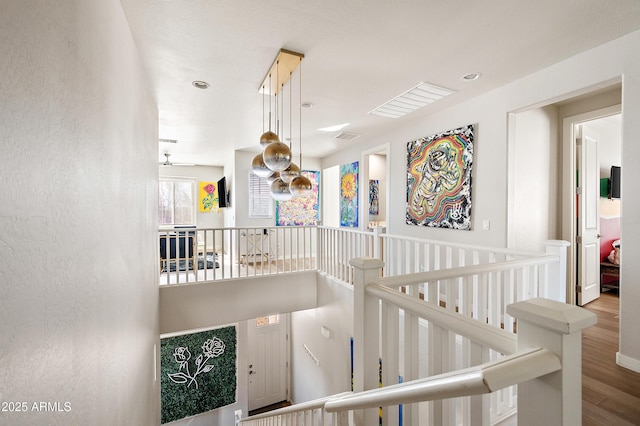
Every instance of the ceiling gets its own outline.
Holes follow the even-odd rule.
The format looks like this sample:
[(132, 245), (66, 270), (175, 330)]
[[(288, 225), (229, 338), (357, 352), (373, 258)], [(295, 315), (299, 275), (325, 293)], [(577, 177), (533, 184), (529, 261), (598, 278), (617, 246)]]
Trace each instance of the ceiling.
[[(282, 123), (281, 140), (292, 135), (294, 157), (298, 155), (298, 134), (302, 136), (303, 156), (323, 157), (408, 120), (463, 101), (595, 46), (640, 29), (640, 2), (636, 0), (494, 0), (487, 2), (455, 0), (279, 0), (121, 0), (146, 69), (159, 111), (159, 138), (178, 140), (178, 143), (159, 143), (159, 162), (164, 161), (164, 152), (170, 152), (172, 162), (223, 165), (222, 151), (233, 149), (259, 150), (259, 137), (263, 131), (263, 117), (268, 116), (269, 100), (259, 93), (259, 88), (280, 48), (303, 53), (301, 87), (298, 81), (280, 96), (284, 119), (293, 115), (292, 126)], [(449, 96), (397, 119), (368, 114), (375, 108), (417, 85), (422, 81), (457, 91)], [(363, 135), (351, 141), (333, 139), (338, 132), (323, 132), (318, 129), (342, 123), (351, 123), (341, 131)], [(472, 72), (482, 73), (480, 79), (468, 82), (460, 80), (462, 76)], [(191, 85), (194, 80), (207, 81), (211, 86), (204, 91)], [(300, 110), (300, 102), (312, 102), (314, 107)], [(302, 121), (296, 118), (297, 111), (302, 111)]]

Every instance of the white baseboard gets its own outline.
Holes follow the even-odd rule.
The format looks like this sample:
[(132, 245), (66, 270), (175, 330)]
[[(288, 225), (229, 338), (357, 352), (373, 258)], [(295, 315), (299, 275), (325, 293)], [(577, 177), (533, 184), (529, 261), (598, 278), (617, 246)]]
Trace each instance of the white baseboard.
[(617, 351), (616, 356), (616, 361), (617, 365), (618, 365), (636, 372), (640, 373), (640, 360), (626, 356)]

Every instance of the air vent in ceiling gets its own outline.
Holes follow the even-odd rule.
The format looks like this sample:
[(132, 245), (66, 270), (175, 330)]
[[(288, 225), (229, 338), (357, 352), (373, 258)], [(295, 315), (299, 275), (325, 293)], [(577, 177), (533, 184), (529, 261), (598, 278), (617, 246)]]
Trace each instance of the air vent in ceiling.
[(422, 83), (407, 91), (369, 112), (371, 114), (393, 118), (397, 118), (451, 94), (455, 93), (455, 91), (426, 83)]
[(162, 139), (162, 138), (158, 140), (160, 141), (158, 142), (163, 143), (171, 143), (176, 144), (177, 142), (177, 140), (173, 139)]
[(361, 134), (346, 132), (341, 132), (334, 136), (334, 139), (347, 140), (352, 140), (361, 136)]

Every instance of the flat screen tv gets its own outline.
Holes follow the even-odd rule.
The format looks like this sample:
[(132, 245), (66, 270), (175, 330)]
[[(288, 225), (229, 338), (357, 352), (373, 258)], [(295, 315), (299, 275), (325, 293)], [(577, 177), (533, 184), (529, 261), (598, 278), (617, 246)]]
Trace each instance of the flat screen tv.
[(218, 188), (219, 200), (219, 206), (220, 208), (224, 208), (228, 207), (228, 199), (226, 183), (226, 177), (223, 176), (222, 178), (218, 180), (217, 184)]
[(610, 189), (609, 194), (611, 199), (620, 199), (620, 192), (621, 170), (621, 166), (611, 166), (610, 181)]

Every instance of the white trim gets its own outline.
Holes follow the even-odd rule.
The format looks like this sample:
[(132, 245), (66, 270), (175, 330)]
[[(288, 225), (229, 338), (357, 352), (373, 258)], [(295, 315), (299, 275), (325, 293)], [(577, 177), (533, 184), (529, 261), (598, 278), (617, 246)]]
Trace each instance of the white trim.
[(617, 351), (616, 356), (616, 363), (620, 366), (636, 372), (640, 374), (640, 360), (624, 355)]

